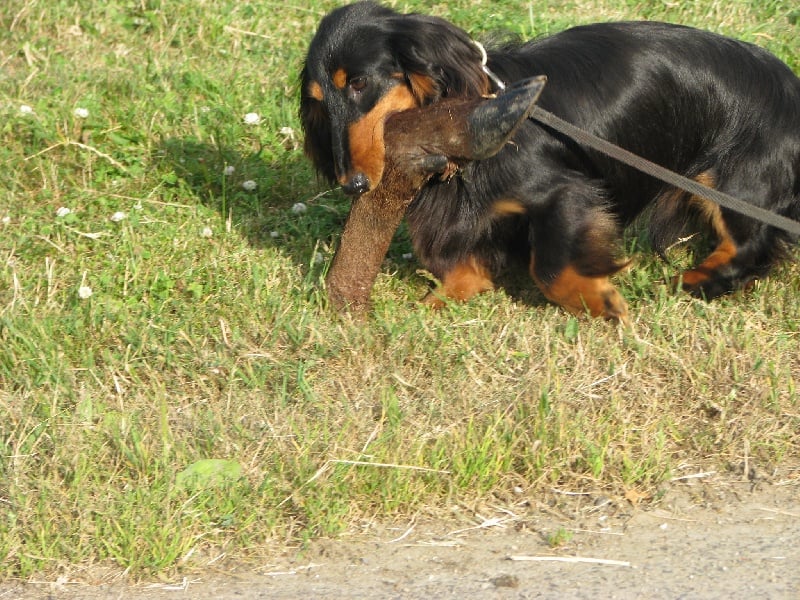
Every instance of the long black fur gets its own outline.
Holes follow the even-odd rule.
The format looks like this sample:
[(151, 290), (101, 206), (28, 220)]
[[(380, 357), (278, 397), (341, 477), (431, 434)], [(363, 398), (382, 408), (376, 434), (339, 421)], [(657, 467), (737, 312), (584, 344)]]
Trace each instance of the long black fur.
[[(581, 26), (539, 40), (489, 49), (489, 67), (507, 83), (542, 74), (549, 78), (539, 105), (572, 123), (681, 174), (711, 182), (720, 190), (793, 219), (800, 219), (800, 79), (773, 55), (754, 45), (683, 26), (651, 22), (623, 22)], [(587, 150), (531, 119), (494, 158), (464, 164), (460, 175), (447, 182), (431, 181), (408, 209), (407, 219), (417, 258), (440, 279), (457, 265), (475, 257), (494, 275), (515, 257), (533, 261), (532, 273), (540, 285), (555, 281), (568, 265), (589, 278), (606, 276), (621, 268), (617, 240), (621, 229), (652, 204), (650, 231), (656, 249), (662, 253), (692, 211), (705, 215), (718, 239), (725, 234), (735, 243), (735, 254), (714, 269), (690, 291), (713, 298), (765, 274), (793, 240), (790, 235), (724, 209), (716, 222), (708, 205), (677, 193), (656, 180), (593, 151)], [(407, 86), (420, 76), (430, 83), (431, 93), (420, 99), (420, 105), (451, 96), (476, 96), (488, 92), (490, 84), (480, 71), (478, 54), (468, 35), (444, 20), (417, 15), (402, 15), (367, 1), (332, 11), (323, 21), (310, 47), (303, 73), (303, 89), (342, 66), (349, 73), (365, 74), (371, 90), (391, 89), (383, 80), (402, 72)], [(355, 107), (326, 96), (321, 102), (304, 93), (300, 106), (308, 153), (324, 177), (341, 180), (348, 166), (346, 135), (341, 132), (378, 102), (361, 94)], [(492, 209), (500, 199), (520, 203), (522, 211), (499, 215)]]

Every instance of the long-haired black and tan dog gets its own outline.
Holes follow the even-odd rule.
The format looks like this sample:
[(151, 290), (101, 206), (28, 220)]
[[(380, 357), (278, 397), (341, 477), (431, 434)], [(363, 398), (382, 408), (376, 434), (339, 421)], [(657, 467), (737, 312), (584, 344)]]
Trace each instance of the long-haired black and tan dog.
[[(625, 319), (628, 306), (608, 279), (626, 264), (619, 256), (620, 230), (651, 204), (650, 230), (655, 248), (662, 254), (691, 216), (706, 224), (716, 246), (707, 258), (681, 276), (684, 289), (708, 299), (745, 285), (766, 273), (794, 240), (787, 234), (674, 188), (579, 145), (531, 119), (495, 157), (463, 164), (457, 177), (427, 182), (405, 214), (418, 259), (443, 283), (438, 295), (463, 300), (493, 287), (493, 280), (506, 264), (522, 258), (546, 297), (573, 312)], [(489, 49), (488, 68), (507, 83), (542, 74), (549, 79), (538, 105), (566, 120), (669, 169), (789, 218), (800, 219), (800, 80), (785, 64), (759, 47), (691, 28), (650, 21), (586, 25), (531, 42)], [(305, 131), (305, 149), (320, 173), (354, 196), (375, 188), (381, 180), (384, 162), (383, 126), (391, 114), (455, 97), (480, 97), (497, 91), (482, 68), (480, 50), (463, 30), (438, 17), (398, 13), (368, 1), (336, 9), (323, 19), (311, 43), (302, 74), (301, 118)]]

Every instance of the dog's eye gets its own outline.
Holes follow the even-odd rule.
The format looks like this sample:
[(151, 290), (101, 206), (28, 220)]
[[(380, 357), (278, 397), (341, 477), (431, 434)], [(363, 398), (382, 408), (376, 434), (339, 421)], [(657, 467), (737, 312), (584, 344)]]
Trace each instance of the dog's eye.
[(350, 88), (354, 91), (359, 92), (363, 91), (367, 85), (367, 78), (362, 76), (355, 77), (349, 80), (349, 84)]

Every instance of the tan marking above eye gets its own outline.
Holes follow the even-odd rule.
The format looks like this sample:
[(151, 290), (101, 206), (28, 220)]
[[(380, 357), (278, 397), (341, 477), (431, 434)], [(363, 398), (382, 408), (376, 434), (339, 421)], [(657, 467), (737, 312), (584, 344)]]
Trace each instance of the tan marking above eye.
[(340, 68), (334, 72), (332, 76), (332, 80), (334, 85), (337, 89), (344, 89), (347, 83), (348, 77), (347, 73), (344, 69)]
[(308, 84), (307, 92), (310, 97), (318, 101), (323, 101), (324, 97), (323, 89), (319, 83), (315, 81), (313, 81)]

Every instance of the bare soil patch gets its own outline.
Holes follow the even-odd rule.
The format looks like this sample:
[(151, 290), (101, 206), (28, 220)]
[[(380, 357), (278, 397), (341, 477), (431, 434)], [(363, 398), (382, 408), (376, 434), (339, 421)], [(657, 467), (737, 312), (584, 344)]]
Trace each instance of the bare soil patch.
[(634, 506), (629, 499), (555, 493), (545, 500), (521, 500), (508, 508), (490, 505), (459, 509), (446, 521), (421, 518), (398, 526), (368, 526), (364, 532), (333, 540), (317, 540), (303, 550), (288, 550), (259, 565), (238, 565), (210, 573), (192, 573), (173, 582), (127, 584), (107, 577), (97, 581), (63, 579), (55, 582), (8, 583), (0, 586), (0, 598), (27, 600), (35, 598), (105, 600), (113, 598), (146, 599), (193, 598), (241, 599), (272, 598), (350, 598), (407, 599), (445, 597), (524, 598), (796, 598), (800, 587), (800, 487), (794, 483), (755, 485), (751, 482), (689, 481), (671, 485), (657, 504)]

